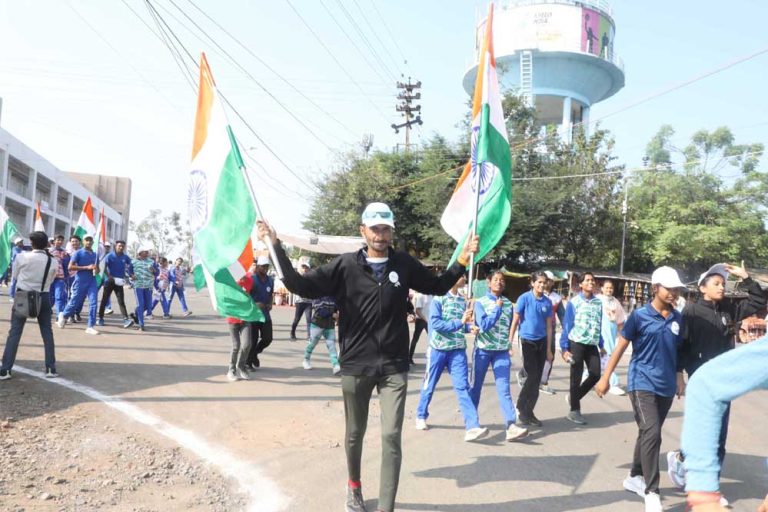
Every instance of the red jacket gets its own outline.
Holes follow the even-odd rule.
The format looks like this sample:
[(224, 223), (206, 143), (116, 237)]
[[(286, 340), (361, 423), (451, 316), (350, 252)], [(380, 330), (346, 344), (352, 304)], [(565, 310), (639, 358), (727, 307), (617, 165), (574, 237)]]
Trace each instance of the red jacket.
[[(251, 275), (245, 274), (238, 282), (242, 289), (250, 296), (250, 292), (253, 286), (253, 281)], [(240, 319), (232, 317), (226, 317), (226, 322), (229, 324), (240, 324), (245, 322)]]

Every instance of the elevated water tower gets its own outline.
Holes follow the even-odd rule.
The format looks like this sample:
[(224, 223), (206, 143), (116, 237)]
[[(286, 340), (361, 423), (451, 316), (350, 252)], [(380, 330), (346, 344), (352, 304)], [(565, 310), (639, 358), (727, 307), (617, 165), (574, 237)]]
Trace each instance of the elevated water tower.
[[(563, 136), (570, 141), (574, 123), (588, 123), (590, 106), (617, 93), (626, 84), (623, 63), (614, 50), (615, 24), (610, 6), (606, 0), (503, 0), (498, 2), (493, 21), (494, 48), (501, 87), (519, 91), (530, 105), (535, 106), (538, 120), (544, 125), (559, 125)], [(477, 64), (466, 72), (463, 82), (464, 89), (471, 95), (474, 88)], [(485, 30), (486, 19), (482, 19), (476, 29), (476, 60)]]

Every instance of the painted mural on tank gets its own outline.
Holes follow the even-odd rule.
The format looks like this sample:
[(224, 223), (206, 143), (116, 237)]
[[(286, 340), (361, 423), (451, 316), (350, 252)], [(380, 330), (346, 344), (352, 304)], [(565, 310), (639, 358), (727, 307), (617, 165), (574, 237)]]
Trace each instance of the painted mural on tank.
[(609, 19), (604, 16), (599, 12), (588, 8), (582, 8), (582, 26), (581, 51), (605, 58), (611, 60), (613, 55), (614, 29)]

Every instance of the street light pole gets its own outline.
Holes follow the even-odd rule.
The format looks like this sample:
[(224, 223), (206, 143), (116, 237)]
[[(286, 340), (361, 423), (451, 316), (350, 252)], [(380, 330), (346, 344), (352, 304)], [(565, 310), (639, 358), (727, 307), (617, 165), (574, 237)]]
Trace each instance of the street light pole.
[(628, 188), (629, 182), (628, 175), (625, 175), (624, 179), (625, 189), (624, 199), (622, 205), (623, 224), (622, 237), (621, 253), (620, 262), (620, 275), (624, 274), (625, 245), (626, 237), (627, 222), (628, 204)]

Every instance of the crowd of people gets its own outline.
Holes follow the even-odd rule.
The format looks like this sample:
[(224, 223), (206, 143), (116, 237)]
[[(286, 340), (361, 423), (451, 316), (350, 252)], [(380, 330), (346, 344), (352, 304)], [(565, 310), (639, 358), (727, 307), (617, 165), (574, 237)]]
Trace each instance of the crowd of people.
[[(697, 283), (701, 297), (681, 307), (680, 294), (686, 287), (675, 270), (662, 265), (651, 275), (652, 300), (628, 313), (613, 295), (616, 283), (582, 271), (574, 281), (578, 289), (565, 298), (553, 291), (554, 274), (540, 270), (530, 275), (530, 289), (512, 302), (506, 295), (503, 271), (488, 272), (486, 293), (469, 299), (464, 291), (470, 255), (478, 251), (479, 238), (469, 238), (454, 262), (438, 276), (409, 254), (391, 249), (395, 216), (385, 203), (372, 203), (363, 211), (360, 230), (366, 245), (357, 252), (344, 254), (314, 269), (305, 263), (295, 270), (272, 227), (259, 220), (259, 238), (271, 244), (284, 274), (283, 283), (295, 296), (295, 312), (290, 339), (297, 342), (302, 319), (307, 324), (302, 367), (311, 371), (313, 354), (321, 338), (325, 341), (332, 373), (340, 377), (345, 416), (345, 448), (348, 475), (345, 511), (367, 512), (361, 484), (362, 449), (373, 390), (378, 391), (381, 413), (382, 454), (378, 512), (394, 511), (402, 458), (401, 440), (409, 373), (421, 331), (428, 333), (427, 363), (416, 412), (415, 429), (427, 432), (430, 404), (442, 372), (448, 371), (464, 422), (464, 440), (472, 443), (489, 435), (478, 414), (486, 373), (491, 369), (508, 442), (521, 441), (533, 430), (547, 428), (534, 414), (540, 393), (555, 394), (548, 381), (558, 355), (570, 370), (564, 417), (578, 426), (587, 425), (589, 417), (582, 414), (582, 401), (587, 394), (628, 396), (638, 430), (631, 463), (623, 488), (642, 497), (647, 512), (664, 510), (659, 492), (662, 426), (675, 397), (688, 394), (681, 449), (667, 454), (668, 473), (673, 485), (687, 491), (689, 505), (694, 512), (722, 511), (729, 503), (719, 491), (719, 478), (726, 451), (730, 401), (752, 389), (768, 389), (768, 337), (764, 336), (768, 293), (751, 279), (744, 265), (719, 264), (702, 273)], [(171, 266), (166, 258), (153, 256), (143, 247), (133, 259), (125, 255), (125, 242), (117, 241), (100, 266), (91, 237), (71, 238), (72, 251), (64, 250), (61, 235), (49, 242), (41, 232), (31, 233), (32, 252), (17, 251), (12, 268), (12, 291), (42, 289), (45, 300), (37, 316), (44, 342), (47, 377), (56, 377), (51, 323), (54, 316), (59, 327), (79, 322), (86, 299), (89, 304), (85, 333), (94, 334), (112, 311), (111, 298), (113, 291), (122, 315), (122, 327), (142, 329), (158, 303), (168, 319), (172, 300), (178, 294), (185, 315), (191, 315), (184, 300), (184, 279), (189, 270), (180, 258)], [(268, 256), (259, 256), (239, 283), (263, 314), (261, 322), (227, 318), (232, 345), (227, 374), (229, 381), (246, 380), (261, 364), (259, 356), (274, 340), (271, 313), (275, 285)], [(26, 318), (13, 314), (0, 371), (0, 379), (9, 379)], [(519, 346), (524, 366), (517, 376), (521, 389), (516, 402), (511, 384), (511, 359)], [(738, 278), (749, 296), (737, 302), (724, 295), (729, 275)], [(629, 345), (633, 346), (624, 386), (616, 368)], [(134, 288), (137, 308), (128, 314), (124, 294), (125, 285)], [(733, 351), (736, 340), (753, 344)], [(408, 317), (415, 323), (413, 337), (409, 336)], [(768, 512), (768, 498), (760, 511)]]
[[(140, 331), (145, 331), (145, 321), (153, 319), (156, 306), (161, 305), (162, 319), (170, 319), (173, 298), (177, 296), (181, 307), (182, 317), (191, 315), (185, 296), (185, 281), (190, 270), (182, 258), (177, 258), (171, 267), (167, 258), (158, 255), (147, 246), (139, 247), (134, 259), (125, 252), (126, 244), (122, 239), (114, 242), (114, 251), (110, 242), (106, 242), (100, 254), (92, 236), (71, 236), (67, 246), (63, 234), (49, 239), (44, 232), (36, 231), (29, 235), (31, 246), (26, 248), (21, 237), (15, 237), (10, 266), (6, 273), (10, 280), (9, 299), (13, 303), (18, 293), (39, 290), (40, 304), (36, 317), (45, 346), (45, 373), (48, 378), (57, 378), (54, 342), (52, 327), (53, 319), (60, 329), (70, 324), (85, 324), (85, 334), (98, 335), (102, 332), (95, 328), (106, 325), (105, 316), (113, 315), (112, 298), (113, 292), (122, 318), (120, 326), (125, 329), (133, 327)], [(0, 368), (0, 380), (11, 379), (19, 342), (27, 317), (17, 315), (13, 307), (11, 324)], [(125, 288), (134, 290), (135, 307), (129, 311), (126, 305)], [(88, 311), (83, 312), (87, 301)]]
[[(476, 249), (477, 239), (468, 244), (458, 261), (437, 277), (410, 256), (390, 248), (395, 219), (387, 205), (373, 202), (363, 213), (360, 231), (367, 244), (360, 252), (343, 255), (321, 267), (295, 272), (272, 228), (261, 222), (259, 232), (273, 243), (285, 274), (284, 286), (303, 297), (339, 301), (329, 310), (339, 322), (339, 361), (346, 420), (345, 444), (348, 474), (346, 511), (366, 512), (360, 479), (361, 448), (372, 389), (378, 389), (382, 416), (382, 456), (378, 511), (394, 511), (401, 456), (400, 443), (408, 372), (423, 320), (428, 334), (427, 365), (416, 411), (415, 429), (428, 430), (429, 405), (442, 372), (448, 371), (464, 422), (466, 441), (477, 441), (488, 434), (477, 413), (486, 372), (491, 368), (508, 441), (520, 441), (533, 429), (546, 428), (534, 413), (540, 392), (555, 394), (548, 382), (559, 344), (559, 357), (570, 367), (565, 417), (576, 425), (587, 425), (580, 402), (593, 389), (597, 395), (628, 395), (638, 429), (629, 473), (621, 485), (642, 498), (646, 512), (664, 510), (659, 490), (661, 430), (674, 397), (686, 394), (685, 375), (691, 378), (689, 392), (713, 398), (690, 401), (697, 417), (709, 413), (706, 442), (692, 433), (695, 428), (687, 418), (681, 450), (667, 454), (669, 476), (673, 485), (687, 491), (691, 511), (725, 510), (729, 502), (719, 491), (719, 472), (723, 462), (728, 420), (728, 401), (751, 389), (768, 387), (765, 322), (768, 293), (750, 278), (744, 266), (718, 264), (702, 274), (697, 284), (702, 298), (682, 306), (681, 295), (687, 288), (673, 268), (661, 266), (651, 274), (652, 299), (627, 314), (613, 294), (616, 283), (585, 271), (577, 276), (578, 289), (568, 298), (552, 292), (553, 276), (550, 272), (533, 272), (529, 290), (513, 303), (503, 294), (505, 282), (502, 271), (490, 271), (485, 295), (469, 300), (462, 293), (469, 253)], [(753, 373), (748, 382), (736, 383), (738, 373), (728, 369), (730, 379), (720, 385), (694, 376), (700, 366), (716, 373), (719, 356), (726, 354)], [(510, 384), (510, 358), (519, 344), (525, 367), (517, 377), (522, 386), (516, 406)], [(737, 303), (725, 297), (725, 283), (730, 274), (740, 280), (749, 297)], [(740, 326), (751, 322), (758, 327), (738, 341), (755, 343), (748, 349), (732, 350)], [(616, 367), (630, 344), (633, 351), (623, 387)], [(408, 288), (415, 291), (410, 311), (415, 331), (409, 342), (407, 322)], [(308, 362), (317, 340), (308, 344), (304, 368), (311, 367)], [(467, 355), (469, 333), (475, 339), (470, 359)]]

